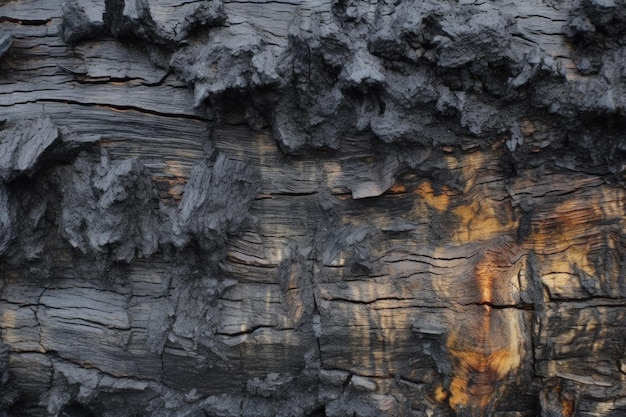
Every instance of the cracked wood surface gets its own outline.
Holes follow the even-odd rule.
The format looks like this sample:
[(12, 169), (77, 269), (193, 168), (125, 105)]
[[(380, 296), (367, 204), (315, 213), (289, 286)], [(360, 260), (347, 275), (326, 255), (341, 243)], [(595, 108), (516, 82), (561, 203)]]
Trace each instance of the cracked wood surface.
[(13, 0), (0, 2), (0, 414), (11, 416), (508, 416), (620, 416), (626, 411), (626, 220), (625, 53), (626, 6), (594, 0), (496, 2), (254, 1)]

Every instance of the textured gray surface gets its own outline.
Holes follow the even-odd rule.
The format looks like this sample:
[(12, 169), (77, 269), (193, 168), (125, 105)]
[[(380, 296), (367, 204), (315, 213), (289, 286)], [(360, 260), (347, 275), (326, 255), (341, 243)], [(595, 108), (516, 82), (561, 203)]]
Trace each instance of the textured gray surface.
[(40, 0), (0, 1), (0, 416), (363, 416), (619, 416), (626, 412), (626, 234), (626, 39), (626, 6), (610, 0), (436, 1), (313, 1)]

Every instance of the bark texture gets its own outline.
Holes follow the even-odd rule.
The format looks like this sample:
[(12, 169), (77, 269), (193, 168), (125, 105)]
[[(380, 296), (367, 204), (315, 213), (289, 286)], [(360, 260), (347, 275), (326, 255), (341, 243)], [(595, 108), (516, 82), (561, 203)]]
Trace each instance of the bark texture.
[(626, 5), (618, 0), (416, 1), (292, 0), (0, 0), (0, 416), (135, 416), (520, 417), (623, 416), (626, 411)]

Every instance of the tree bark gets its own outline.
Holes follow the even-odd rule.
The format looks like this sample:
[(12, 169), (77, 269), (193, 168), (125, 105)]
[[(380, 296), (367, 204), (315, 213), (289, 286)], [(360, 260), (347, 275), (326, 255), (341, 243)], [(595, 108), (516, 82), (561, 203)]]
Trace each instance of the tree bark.
[(0, 416), (508, 416), (620, 416), (626, 413), (626, 37), (626, 5), (608, 0), (435, 1), (139, 0), (0, 0), (0, 270)]

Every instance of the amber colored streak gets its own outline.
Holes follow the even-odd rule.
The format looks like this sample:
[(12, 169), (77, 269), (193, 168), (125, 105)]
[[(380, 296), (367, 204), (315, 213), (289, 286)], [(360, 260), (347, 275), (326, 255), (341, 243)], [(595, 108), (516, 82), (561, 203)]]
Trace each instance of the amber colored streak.
[(448, 399), (448, 394), (445, 390), (441, 385), (438, 385), (435, 390), (434, 395), (434, 399), (439, 402), (443, 402)]
[(618, 221), (623, 215), (615, 217), (615, 213), (610, 212), (610, 202), (603, 199), (598, 195), (585, 199), (578, 198), (566, 201), (557, 206), (548, 216), (544, 216), (533, 225), (532, 234), (525, 245), (541, 254), (551, 254), (562, 253), (561, 257), (552, 259), (551, 263), (543, 266), (553, 271), (568, 271), (573, 272), (574, 265), (593, 276), (596, 272), (593, 260), (588, 259), (589, 253), (605, 244), (602, 234), (605, 229), (599, 225), (613, 221)]
[(578, 244), (582, 241), (589, 241), (607, 226), (613, 225), (623, 229), (626, 216), (626, 190), (618, 188), (599, 187), (590, 185), (584, 194), (574, 196), (558, 205), (548, 213), (537, 213), (533, 222), (532, 232), (533, 234), (528, 242), (533, 249), (539, 252), (553, 252), (562, 251), (574, 243)]
[(487, 254), (486, 259), (484, 259), (477, 265), (475, 278), (479, 294), (478, 293), (480, 303), (493, 303), (494, 284), (497, 278), (497, 269), (495, 269), (495, 260), (493, 254)]
[(574, 400), (572, 395), (564, 391), (560, 380), (555, 384), (549, 380), (546, 386), (548, 390), (547, 392), (542, 392), (541, 395), (543, 400), (551, 399), (551, 405), (557, 405), (553, 403), (555, 400), (560, 402), (560, 416), (565, 417), (570, 417), (574, 414), (575, 405)]
[(569, 200), (556, 207), (554, 211), (547, 216), (543, 217), (534, 225), (531, 245), (540, 252), (544, 252), (548, 251), (552, 252), (561, 251), (574, 243), (580, 242), (581, 238), (589, 237), (597, 231), (597, 223), (605, 219), (602, 208), (597, 202), (589, 203), (576, 199), (574, 200)]
[(479, 414), (484, 413), (486, 409), (497, 397), (497, 391), (498, 382), (518, 367), (521, 361), (519, 346), (519, 326), (517, 320), (516, 311), (500, 310), (496, 313), (503, 315), (495, 327), (492, 315), (494, 310), (488, 306), (483, 306), (483, 312), (479, 315), (465, 321), (465, 326), (459, 328), (449, 336), (447, 343), (447, 348), (453, 360), (453, 376), (450, 386), (450, 394), (449, 404), (455, 410), (462, 408), (473, 410)]
[(387, 193), (394, 194), (405, 193), (406, 191), (406, 187), (402, 184), (401, 184), (396, 183), (392, 185), (387, 192)]
[(501, 375), (498, 370), (503, 368), (502, 364), (507, 364), (509, 353), (505, 348), (489, 354), (472, 351), (450, 351), (457, 359), (463, 362), (460, 366), (455, 367), (455, 374), (451, 382), (449, 403), (452, 409), (457, 410), (461, 408), (465, 408), (475, 410), (485, 410), (494, 397), (497, 381), (505, 375)]
[[(461, 407), (477, 410), (482, 413), (495, 398), (497, 383), (511, 371), (518, 367), (521, 360), (519, 348), (520, 330), (515, 310), (493, 310), (490, 305), (497, 302), (507, 302), (511, 300), (511, 290), (510, 279), (515, 270), (511, 265), (516, 247), (513, 243), (502, 243), (497, 252), (487, 251), (474, 269), (478, 303), (484, 306), (473, 315), (469, 314), (451, 334), (447, 342), (448, 351), (453, 359), (454, 371), (450, 387), (451, 396), (449, 402), (452, 408), (456, 410)], [(498, 318), (494, 321), (494, 313)]]
[(456, 239), (457, 243), (462, 244), (492, 239), (498, 236), (501, 236), (517, 228), (517, 222), (512, 221), (508, 215), (507, 217), (508, 221), (504, 222), (499, 221), (494, 206), (483, 204), (479, 202), (473, 202), (469, 204), (456, 207), (453, 212), (460, 220), (460, 224), (456, 232)]
[(439, 194), (435, 194), (430, 181), (427, 181), (420, 184), (414, 191), (415, 193), (423, 198), (425, 203), (439, 211), (443, 212), (447, 209), (450, 202), (450, 198), (445, 192), (445, 191)]
[(562, 412), (563, 416), (566, 417), (570, 417), (573, 415), (574, 409), (574, 403), (573, 401), (566, 398), (562, 398), (561, 400)]
[(483, 304), (496, 304), (515, 303), (511, 292), (519, 290), (511, 285), (511, 280), (517, 273), (519, 269), (515, 266), (516, 258), (516, 252), (521, 252), (521, 249), (513, 242), (498, 241), (499, 246), (497, 251), (486, 251), (474, 269), (477, 294), (477, 302)]

